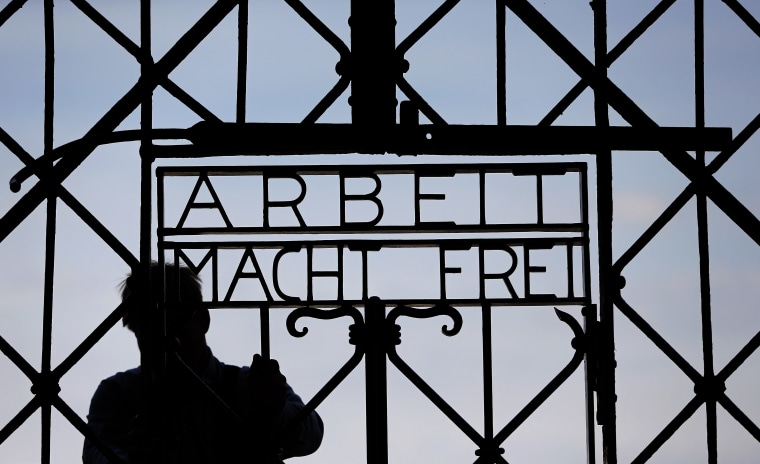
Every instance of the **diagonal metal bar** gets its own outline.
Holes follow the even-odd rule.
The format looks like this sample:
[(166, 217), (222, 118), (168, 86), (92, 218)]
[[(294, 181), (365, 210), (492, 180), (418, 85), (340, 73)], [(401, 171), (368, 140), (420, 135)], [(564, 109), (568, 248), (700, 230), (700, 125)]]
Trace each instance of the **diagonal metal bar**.
[(396, 53), (402, 58), (414, 45), (449, 13), (461, 0), (447, 0), (442, 4), (399, 44), (396, 49)]
[(431, 387), (401, 358), (393, 346), (388, 353), (388, 358), (399, 370), (403, 374), (445, 415), (479, 447), (483, 444), (484, 438)]
[(760, 441), (760, 428), (734, 403), (724, 394), (718, 396), (718, 401), (728, 413), (748, 431), (756, 440)]
[(13, 154), (21, 161), (28, 166), (34, 163), (35, 159), (11, 136), (0, 126), (0, 142)]
[[(115, 41), (140, 62), (142, 54), (140, 47), (114, 25), (92, 6), (84, 0), (72, 0), (72, 3), (105, 32)], [(222, 121), (218, 117), (191, 96), (170, 79), (167, 77), (161, 81), (161, 86), (179, 101), (205, 120), (218, 121)]]
[(11, 435), (42, 405), (42, 401), (39, 396), (35, 395), (19, 412), (17, 415), (12, 418), (0, 432), (0, 446)]
[(440, 125), (446, 125), (448, 124), (422, 97), (402, 76), (399, 76), (397, 82), (398, 87), (419, 109), (433, 124)]
[(141, 57), (142, 53), (140, 47), (136, 44), (127, 36), (85, 0), (70, 0), (72, 4), (78, 8), (83, 13), (124, 49), (139, 61), (142, 61)]
[[(611, 106), (625, 119), (634, 126), (657, 127), (656, 123), (621, 90), (608, 79), (598, 80), (596, 76), (593, 64), (578, 50), (526, 0), (501, 0), (572, 69), (580, 76), (606, 95)], [(706, 176), (706, 171), (687, 153), (682, 151), (665, 150), (661, 152), (669, 162), (693, 182), (703, 182), (711, 200), (753, 240), (760, 246), (760, 221), (724, 187), (713, 176)]]
[(498, 432), (494, 438), (494, 442), (501, 443), (509, 437), (514, 432), (563, 384), (577, 369), (583, 360), (583, 351), (576, 351), (572, 359), (521, 411), (505, 426)]
[(538, 126), (548, 126), (552, 125), (589, 86), (587, 82), (581, 79), (566, 95), (562, 97), (558, 103), (539, 121)]
[(124, 244), (115, 237), (108, 228), (103, 225), (91, 212), (66, 190), (61, 189), (58, 196), (73, 212), (79, 216), (86, 225), (92, 230), (128, 265), (133, 268), (140, 263)]
[(616, 299), (615, 304), (624, 315), (645, 335), (672, 361), (690, 378), (695, 385), (702, 381), (702, 375), (695, 369), (647, 322), (623, 299), (619, 294)]
[(206, 121), (222, 122), (222, 119), (217, 116), (211, 111), (170, 79), (165, 77), (160, 84), (166, 91), (189, 109)]
[(606, 65), (609, 66), (621, 56), (637, 40), (677, 1), (675, 0), (662, 0), (625, 36), (611, 49), (607, 55), (607, 61)]
[(696, 411), (702, 404), (702, 400), (695, 396), (675, 417), (632, 462), (632, 464), (642, 464), (649, 460), (654, 454)]
[(733, 11), (737, 14), (754, 33), (760, 37), (760, 22), (745, 8), (740, 4), (738, 0), (721, 0)]
[(708, 171), (710, 174), (714, 174), (746, 143), (760, 128), (760, 114), (758, 114), (734, 139), (729, 146), (714, 159), (708, 166)]
[(557, 311), (558, 316), (572, 328), (577, 342), (576, 348), (572, 358), (548, 384), (542, 388), (536, 396), (522, 409), (518, 413), (512, 420), (495, 435), (494, 439), (496, 443), (502, 443), (515, 431), (576, 371), (582, 362), (585, 354), (580, 341), (584, 336), (584, 334), (578, 323), (569, 315)]
[(63, 377), (75, 364), (79, 362), (90, 349), (95, 346), (109, 330), (117, 324), (125, 312), (127, 304), (131, 304), (130, 300), (125, 300), (100, 323), (53, 371), (53, 375), (59, 378)]
[[(71, 194), (62, 185), (58, 189), (58, 196), (94, 231), (126, 262), (132, 266), (137, 260), (122, 243), (104, 226)], [(0, 141), (8, 147), (21, 161), (25, 163), (27, 168), (38, 171), (40, 170), (35, 168), (37, 161), (27, 152), (11, 137), (0, 127)], [(39, 177), (43, 175), (37, 171)]]
[(351, 357), (304, 406), (277, 434), (276, 440), (284, 440), (284, 437), (289, 437), (302, 421), (322, 403), (345, 379), (360, 363), (364, 355), (362, 350), (356, 349)]
[(28, 0), (11, 0), (0, 12), (0, 27), (15, 13), (23, 7)]
[[(153, 88), (174, 69), (179, 65), (182, 61), (227, 15), (237, 4), (232, 0), (219, 0), (200, 18), (154, 66), (150, 75), (143, 77), (88, 131), (87, 135), (107, 133), (112, 131), (141, 104), (143, 94)], [(4, 240), (46, 198), (48, 189), (62, 183), (93, 151), (94, 147), (72, 156), (61, 160), (51, 172), (51, 176), (40, 181), (12, 206), (10, 210), (0, 219), (0, 241)]]
[[(620, 41), (617, 45), (610, 50), (606, 57), (606, 66), (609, 67), (637, 40), (674, 4), (676, 0), (663, 0), (649, 13), (625, 36)], [(539, 125), (551, 125), (583, 92), (588, 87), (589, 83), (582, 78), (555, 106), (539, 123)]]
[(350, 82), (350, 78), (346, 76), (342, 76), (335, 85), (309, 113), (302, 121), (303, 124), (314, 124), (324, 113), (345, 91), (349, 86)]
[(0, 351), (12, 362), (32, 381), (33, 381), (37, 378), (39, 374), (18, 351), (17, 351), (0, 335)]
[(755, 335), (750, 340), (724, 367), (716, 376), (717, 381), (725, 382), (760, 346), (760, 331)]
[[(285, 0), (286, 3), (326, 41), (339, 53), (340, 61), (343, 62), (350, 59), (351, 52), (347, 45), (328, 27), (302, 3), (298, 0)], [(335, 85), (306, 116), (301, 123), (310, 124), (316, 122), (324, 113), (348, 87), (350, 83), (350, 75), (343, 73), (340, 79)], [(341, 74), (346, 67), (339, 64), (336, 68)]]
[(285, 0), (285, 2), (325, 40), (337, 51), (342, 59), (348, 59), (351, 53), (348, 47), (343, 41), (299, 0)]
[(101, 438), (93, 432), (87, 424), (83, 421), (79, 415), (75, 412), (58, 396), (53, 402), (53, 406), (89, 441), (113, 464), (125, 464)]
[(760, 245), (760, 222), (754, 214), (747, 208), (713, 177), (709, 175), (706, 179), (708, 197), (735, 223), (757, 244)]
[(695, 189), (693, 184), (689, 184), (647, 229), (621, 256), (613, 265), (616, 275), (620, 275), (625, 267), (628, 265), (675, 216), (687, 203), (695, 195)]

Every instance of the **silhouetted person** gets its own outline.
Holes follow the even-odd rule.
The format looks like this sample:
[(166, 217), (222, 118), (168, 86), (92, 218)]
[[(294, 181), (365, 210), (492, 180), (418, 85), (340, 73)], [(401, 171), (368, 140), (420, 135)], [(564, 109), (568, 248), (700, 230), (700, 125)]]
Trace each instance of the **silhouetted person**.
[[(207, 345), (205, 336), (209, 328), (210, 318), (208, 309), (200, 305), (202, 301), (200, 279), (186, 267), (167, 264), (165, 273), (167, 298), (166, 323), (167, 334), (177, 342), (177, 357), (167, 356), (166, 407), (167, 438), (165, 445), (170, 462), (186, 464), (263, 462), (255, 460), (270, 438), (277, 435), (305, 405), (286, 382), (277, 362), (255, 354), (250, 367), (228, 366), (216, 359)], [(137, 367), (103, 380), (92, 397), (88, 418), (89, 427), (119, 456), (128, 463), (156, 462), (158, 452), (154, 435), (149, 432), (146, 422), (146, 401), (142, 397), (141, 368)], [(324, 426), (317, 412), (312, 412), (290, 433), (280, 441), (278, 450), (265, 450), (270, 456), (273, 451), (281, 459), (313, 453), (320, 446)], [(129, 306), (123, 318), (124, 325), (134, 332), (141, 350), (147, 346), (145, 330), (141, 327), (139, 309), (135, 303), (141, 300), (135, 292), (140, 288), (134, 277), (128, 277), (122, 284), (122, 298)], [(85, 439), (82, 462), (89, 464), (109, 462), (93, 444)], [(161, 270), (157, 263), (152, 263), (152, 288), (155, 294), (160, 295), (159, 279)], [(222, 406), (214, 395), (222, 399), (242, 420), (242, 424)]]

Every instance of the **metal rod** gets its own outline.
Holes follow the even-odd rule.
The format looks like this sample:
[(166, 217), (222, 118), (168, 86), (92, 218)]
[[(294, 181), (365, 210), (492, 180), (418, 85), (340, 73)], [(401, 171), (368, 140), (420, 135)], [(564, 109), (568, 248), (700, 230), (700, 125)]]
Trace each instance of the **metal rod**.
[[(177, 42), (155, 65), (154, 72), (148, 72), (110, 109), (103, 116), (87, 133), (85, 137), (111, 132), (141, 104), (145, 86), (152, 88), (178, 66), (213, 29), (219, 24), (234, 7), (234, 3), (229, 1), (219, 1), (214, 4)], [(89, 156), (96, 147), (92, 146), (78, 151), (76, 155), (62, 159), (51, 172), (52, 175), (36, 184), (0, 218), (0, 241), (4, 240), (23, 221), (46, 199), (49, 184), (60, 184)]]
[(702, 403), (700, 399), (695, 397), (678, 413), (671, 422), (667, 424), (665, 428), (646, 446), (638, 456), (631, 461), (632, 464), (642, 464), (648, 461), (654, 454), (667, 440), (671, 438), (674, 434), (698, 409)]
[[(663, 15), (668, 8), (674, 4), (676, 0), (663, 0), (649, 13), (615, 46), (611, 49), (607, 55), (607, 67), (611, 66), (643, 33)], [(555, 106), (537, 125), (551, 125), (583, 92), (589, 85), (588, 81), (581, 79)]]
[[(186, 130), (184, 137), (192, 142), (192, 146), (185, 145), (176, 156), (191, 157), (230, 155), (293, 155), (359, 153), (377, 153), (496, 156), (554, 154), (590, 154), (602, 150), (644, 151), (663, 150), (696, 150), (719, 151), (728, 147), (732, 139), (731, 128), (712, 128), (640, 126), (636, 127), (618, 126), (602, 128), (595, 126), (456, 125), (432, 118), (421, 108), (423, 114), (432, 120), (434, 124), (406, 125), (393, 125), (383, 129), (384, 138), (367, 139), (364, 129), (353, 124), (248, 123), (244, 124), (201, 122)], [(172, 150), (172, 146), (162, 146), (161, 157)], [(405, 91), (403, 77), (398, 82), (400, 91)], [(689, 169), (694, 168), (691, 157), (689, 159)]]
[(497, 125), (507, 125), (507, 119), (506, 57), (506, 7), (497, 0), (494, 2), (496, 10), (496, 56), (497, 104)]
[[(47, 198), (47, 210), (46, 225), (43, 312), (41, 375), (48, 379), (51, 369), (53, 303), (54, 299), (55, 268), (57, 216), (57, 188), (54, 184), (49, 186)], [(53, 7), (53, 0), (44, 0), (45, 60), (45, 80), (44, 87), (45, 91), (44, 122), (44, 150), (49, 151), (53, 149), (55, 73), (55, 37)], [(51, 412), (51, 397), (44, 395), (41, 407), (41, 463), (50, 464)]]
[(270, 336), (271, 332), (270, 325), (270, 307), (267, 305), (260, 305), (260, 344), (261, 356), (265, 359), (271, 359), (271, 345)]
[[(600, 331), (599, 376), (603, 377), (599, 394), (599, 422), (602, 426), (603, 456), (605, 464), (615, 464), (617, 459), (615, 372), (614, 311), (613, 300), (618, 289), (613, 287), (618, 283), (612, 280), (613, 212), (612, 169), (612, 152), (608, 149), (598, 150), (596, 158), (597, 178), (597, 211), (598, 231)], [(593, 0), (594, 34), (595, 62), (593, 71), (595, 82), (607, 81), (607, 0)], [(609, 130), (609, 104), (607, 90), (600, 86), (594, 86), (595, 126), (603, 131)]]
[(492, 441), (494, 437), (493, 393), (493, 368), (492, 345), (492, 313), (490, 304), (486, 303), (482, 305), (482, 316), (483, 320), (482, 335), (483, 365), (484, 379), (483, 377), (484, 400), (484, 437), (486, 442)]
[(378, 298), (370, 298), (365, 307), (365, 361), (366, 407), (367, 459), (367, 464), (388, 464), (387, 387), (387, 374), (385, 341), (386, 307)]
[(236, 121), (239, 123), (245, 122), (246, 116), (246, 105), (248, 46), (248, 0), (240, 0), (238, 7), (238, 41), (237, 74), (237, 90), (236, 113)]
[(362, 0), (352, 0), (350, 21), (351, 31), (351, 89), (352, 123), (364, 130), (366, 137), (381, 139), (385, 137), (383, 127), (394, 125), (396, 120), (396, 79), (398, 64), (396, 60), (395, 35), (395, 4), (393, 0), (381, 0), (369, 2)]
[(15, 13), (23, 7), (28, 0), (11, 0), (0, 12), (0, 27)]
[[(709, 237), (708, 228), (707, 193), (703, 184), (699, 183), (697, 190), (697, 224), (699, 259), (700, 301), (701, 308), (703, 363), (703, 375), (707, 384), (713, 383), (715, 375), (714, 371), (710, 273)], [(695, 128), (705, 128), (705, 72), (704, 61), (705, 57), (704, 16), (704, 0), (695, 0), (694, 4), (695, 52), (694, 70), (695, 78)], [(708, 394), (705, 399), (706, 413), (708, 460), (709, 464), (717, 464), (718, 460), (717, 451), (717, 422), (716, 399), (715, 394)], [(696, 150), (696, 160), (703, 168), (706, 163), (704, 150)]]

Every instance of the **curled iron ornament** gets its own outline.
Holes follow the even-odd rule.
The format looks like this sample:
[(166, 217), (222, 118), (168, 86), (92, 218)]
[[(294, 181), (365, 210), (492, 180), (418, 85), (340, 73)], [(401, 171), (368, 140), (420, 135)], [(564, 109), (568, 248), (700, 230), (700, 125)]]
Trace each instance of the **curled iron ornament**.
[(586, 334), (581, 326), (574, 317), (567, 313), (562, 311), (555, 307), (555, 312), (558, 318), (569, 326), (573, 332), (574, 336), (573, 340), (571, 342), (571, 346), (575, 349), (585, 352), (585, 342)]
[(439, 304), (428, 308), (414, 308), (402, 305), (396, 307), (390, 311), (387, 317), (388, 322), (393, 324), (398, 317), (403, 316), (418, 318), (430, 318), (440, 316), (447, 316), (452, 319), (452, 325), (451, 329), (447, 324), (442, 325), (441, 330), (443, 334), (450, 337), (458, 334), (462, 327), (463, 323), (462, 317), (458, 310), (447, 304)]
[(321, 309), (307, 306), (295, 309), (287, 316), (286, 325), (289, 334), (298, 338), (304, 337), (308, 332), (308, 327), (304, 327), (300, 331), (296, 326), (297, 321), (304, 317), (308, 317), (323, 320), (329, 320), (347, 316), (351, 317), (354, 321), (354, 325), (363, 325), (363, 320), (361, 314), (357, 309), (351, 306), (343, 306), (333, 309)]

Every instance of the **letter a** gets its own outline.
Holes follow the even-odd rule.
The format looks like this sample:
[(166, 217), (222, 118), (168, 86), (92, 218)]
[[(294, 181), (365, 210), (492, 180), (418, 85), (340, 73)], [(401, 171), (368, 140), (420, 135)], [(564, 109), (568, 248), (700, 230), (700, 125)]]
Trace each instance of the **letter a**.
[[(177, 225), (178, 230), (182, 228), (191, 209), (217, 209), (219, 212), (227, 228), (231, 228), (233, 227), (208, 177), (208, 173), (200, 173), (197, 181), (179, 221)], [(201, 186), (201, 185), (205, 185), (213, 200), (212, 202), (198, 202), (197, 199)]]
[[(240, 262), (224, 300), (225, 302), (229, 302), (238, 282), (242, 278), (253, 278), (258, 279), (268, 301), (272, 301), (273, 299), (265, 281), (263, 275), (261, 268), (255, 256), (251, 247), (247, 247)], [(245, 265), (249, 259), (250, 260), (256, 272), (244, 272)]]

